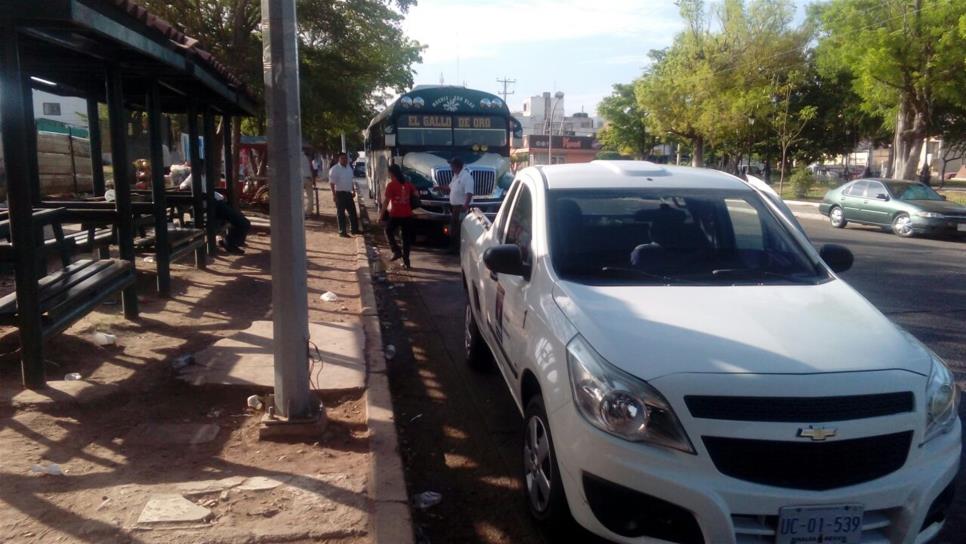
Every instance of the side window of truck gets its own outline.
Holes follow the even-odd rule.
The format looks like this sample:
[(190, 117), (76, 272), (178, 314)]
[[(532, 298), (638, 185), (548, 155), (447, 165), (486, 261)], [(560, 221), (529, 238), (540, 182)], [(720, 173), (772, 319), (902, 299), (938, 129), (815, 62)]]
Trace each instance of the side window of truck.
[(506, 235), (504, 243), (518, 245), (523, 253), (524, 261), (529, 261), (530, 252), (529, 251), (532, 234), (532, 205), (530, 191), (526, 186), (521, 184), (508, 221)]

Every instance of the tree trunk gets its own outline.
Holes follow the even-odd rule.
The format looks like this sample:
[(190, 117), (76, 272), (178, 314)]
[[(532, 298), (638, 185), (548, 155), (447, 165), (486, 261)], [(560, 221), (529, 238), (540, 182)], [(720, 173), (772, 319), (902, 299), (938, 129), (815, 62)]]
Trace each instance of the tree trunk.
[(894, 152), (891, 173), (893, 179), (916, 180), (919, 158), (922, 148), (922, 140), (925, 129), (925, 118), (923, 114), (915, 111), (911, 104), (907, 101), (903, 101), (898, 112), (893, 146)]
[(704, 167), (704, 160), (703, 156), (704, 152), (704, 140), (703, 136), (697, 136), (692, 139), (693, 144), (692, 163), (692, 167)]
[(783, 198), (783, 186), (786, 168), (787, 154), (787, 149), (789, 148), (783, 146), (779, 165), (780, 171), (779, 191), (778, 192), (780, 198)]

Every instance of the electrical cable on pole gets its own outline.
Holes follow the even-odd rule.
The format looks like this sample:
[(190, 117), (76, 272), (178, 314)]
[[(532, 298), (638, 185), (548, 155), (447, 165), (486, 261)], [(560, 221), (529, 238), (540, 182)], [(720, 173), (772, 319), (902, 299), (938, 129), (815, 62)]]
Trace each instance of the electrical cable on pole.
[(507, 96), (515, 94), (515, 91), (507, 91), (508, 85), (515, 84), (517, 80), (504, 77), (503, 79), (497, 79), (496, 81), (502, 84), (503, 88), (502, 92), (498, 92), (497, 94), (501, 95), (504, 103), (507, 103)]

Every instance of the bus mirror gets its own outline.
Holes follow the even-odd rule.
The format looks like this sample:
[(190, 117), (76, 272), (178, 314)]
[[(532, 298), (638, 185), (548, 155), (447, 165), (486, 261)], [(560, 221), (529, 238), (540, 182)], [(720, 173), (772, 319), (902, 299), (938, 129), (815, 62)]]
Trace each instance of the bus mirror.
[(395, 145), (395, 141), (396, 139), (395, 134), (386, 134), (385, 137), (385, 145), (388, 147), (394, 147)]

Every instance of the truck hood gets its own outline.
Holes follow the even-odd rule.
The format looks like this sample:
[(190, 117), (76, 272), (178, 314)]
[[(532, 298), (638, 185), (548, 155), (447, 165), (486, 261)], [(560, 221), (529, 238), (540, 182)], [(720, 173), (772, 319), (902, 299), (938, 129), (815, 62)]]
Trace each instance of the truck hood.
[(432, 152), (411, 152), (404, 155), (402, 162), (402, 167), (419, 189), (434, 186), (433, 169), (450, 169), (448, 161), (456, 154), (464, 161), (464, 167), (475, 168), (492, 168), (495, 172), (497, 183), (496, 192), (501, 192), (507, 188), (502, 179), (509, 173), (510, 162), (507, 158), (495, 153), (474, 153)]
[(932, 358), (920, 342), (894, 324), (842, 280), (835, 280), (818, 285), (770, 286), (593, 286), (563, 281), (553, 289), (556, 304), (588, 342), (611, 364), (646, 381), (677, 373), (731, 373), (806, 374), (902, 369), (928, 376)]

